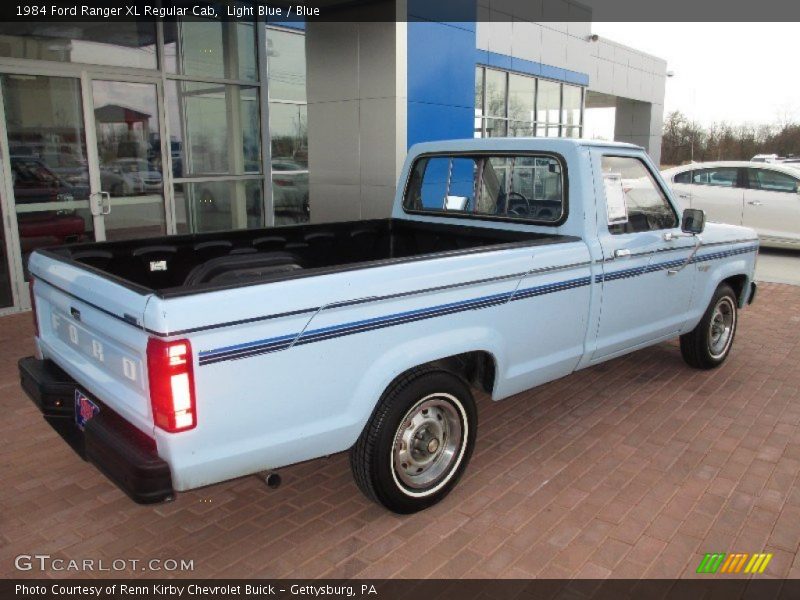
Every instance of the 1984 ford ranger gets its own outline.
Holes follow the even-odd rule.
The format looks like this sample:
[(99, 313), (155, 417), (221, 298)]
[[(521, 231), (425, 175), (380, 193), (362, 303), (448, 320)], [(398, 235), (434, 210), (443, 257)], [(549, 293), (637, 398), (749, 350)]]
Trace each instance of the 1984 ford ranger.
[(625, 353), (679, 336), (682, 355), (693, 368), (717, 368), (730, 353), (737, 325), (737, 311), (753, 300), (757, 236), (748, 228), (706, 223), (702, 211), (687, 209), (681, 217), (657, 170), (641, 148), (625, 144), (536, 138), (444, 141), (413, 146), (404, 165), (391, 219), (284, 227), (142, 240), (84, 244), (33, 252), (30, 267), (38, 356), (20, 360), (21, 384), (57, 432), (138, 502), (157, 502), (186, 490), (347, 450), (358, 487), (369, 497), (402, 514), (434, 505), (456, 485), (476, 444), (477, 421), (472, 386), (498, 400)]

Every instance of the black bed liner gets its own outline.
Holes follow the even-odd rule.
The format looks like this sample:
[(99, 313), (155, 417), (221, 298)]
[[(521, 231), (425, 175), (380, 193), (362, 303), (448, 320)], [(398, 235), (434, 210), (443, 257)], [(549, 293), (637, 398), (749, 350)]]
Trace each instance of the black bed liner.
[(208, 291), (411, 261), (497, 249), (579, 241), (578, 237), (532, 232), (394, 219), (382, 219), (174, 236), (146, 239), (77, 244), (37, 251), (52, 258), (84, 268), (108, 278), (138, 293), (172, 297)]

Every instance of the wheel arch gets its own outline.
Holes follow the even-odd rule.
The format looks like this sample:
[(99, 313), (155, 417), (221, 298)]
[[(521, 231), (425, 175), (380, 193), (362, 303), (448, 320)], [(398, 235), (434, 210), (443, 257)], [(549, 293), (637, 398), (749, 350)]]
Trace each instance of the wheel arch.
[(732, 275), (722, 280), (718, 285), (727, 284), (733, 289), (737, 299), (738, 308), (743, 308), (747, 299), (747, 294), (749, 287), (749, 277), (744, 274), (738, 274), (736, 275)]
[(416, 369), (439, 369), (456, 375), (469, 386), (491, 394), (497, 385), (503, 362), (502, 344), (498, 332), (487, 328), (470, 328), (448, 332), (448, 336), (434, 335), (409, 341), (386, 352), (370, 365), (354, 394), (350, 409), (357, 411), (357, 430), (351, 441), (352, 446), (370, 421), (386, 391), (410, 372)]

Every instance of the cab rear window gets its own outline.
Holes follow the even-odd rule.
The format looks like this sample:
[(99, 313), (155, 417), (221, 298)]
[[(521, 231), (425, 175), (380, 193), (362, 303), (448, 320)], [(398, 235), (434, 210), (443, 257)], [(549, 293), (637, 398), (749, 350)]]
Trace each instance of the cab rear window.
[(546, 155), (437, 155), (421, 156), (413, 165), (406, 190), (403, 206), (405, 211), (478, 218), (498, 218), (545, 224), (561, 223), (566, 214), (564, 171), (561, 161), (557, 157)]

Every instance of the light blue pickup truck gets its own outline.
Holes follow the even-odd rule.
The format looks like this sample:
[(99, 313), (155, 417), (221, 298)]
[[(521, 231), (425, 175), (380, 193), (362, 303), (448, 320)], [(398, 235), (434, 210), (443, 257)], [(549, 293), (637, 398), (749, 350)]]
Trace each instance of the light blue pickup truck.
[(680, 335), (682, 357), (695, 369), (722, 365), (732, 348), (739, 310), (753, 300), (757, 236), (748, 228), (706, 223), (702, 211), (688, 209), (681, 214), (657, 170), (641, 148), (624, 144), (536, 138), (444, 141), (413, 146), (403, 168), (391, 218), (79, 245), (33, 252), (30, 262), (38, 355), (20, 361), (21, 383), (56, 431), (138, 502), (160, 502), (182, 491), (348, 450), (356, 483), (366, 495), (397, 513), (411, 513), (436, 503), (456, 485), (479, 438), (473, 387), (499, 400), (586, 367)]

